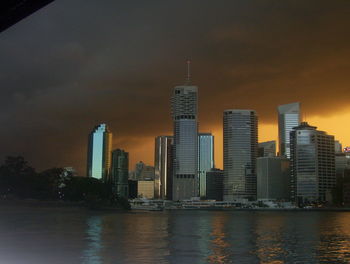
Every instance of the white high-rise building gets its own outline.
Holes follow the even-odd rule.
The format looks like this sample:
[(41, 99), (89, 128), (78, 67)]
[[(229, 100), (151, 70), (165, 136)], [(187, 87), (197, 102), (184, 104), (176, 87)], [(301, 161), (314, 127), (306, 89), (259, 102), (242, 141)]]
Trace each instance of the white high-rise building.
[(174, 126), (174, 151), (173, 164), (174, 168), (173, 181), (173, 200), (183, 200), (198, 196), (198, 121), (197, 117), (198, 109), (198, 90), (197, 86), (190, 85), (189, 74), (186, 85), (180, 86), (176, 86), (174, 89), (172, 99), (172, 115)]
[(279, 140), (279, 156), (283, 156), (289, 158), (290, 158), (290, 133), (293, 129), (295, 127), (299, 126), (300, 122), (300, 104), (301, 103), (297, 102), (296, 103), (292, 103), (278, 106), (278, 118)]
[(206, 174), (207, 172), (211, 171), (211, 169), (215, 167), (214, 164), (214, 136), (210, 133), (199, 133), (198, 136), (198, 162), (199, 184), (199, 193), (200, 197), (206, 197)]
[(106, 124), (101, 124), (96, 126), (93, 131), (89, 134), (88, 147), (88, 152), (87, 173), (88, 177), (92, 177), (98, 179), (107, 180), (109, 176), (111, 164), (111, 152), (112, 138), (112, 134), (109, 130)]
[(223, 130), (224, 170), (224, 191), (223, 196), (224, 200), (232, 200), (241, 198), (256, 199), (256, 186), (257, 182), (256, 173), (256, 161), (258, 149), (258, 126), (256, 112), (253, 110), (243, 110), (232, 109), (224, 111), (223, 124)]

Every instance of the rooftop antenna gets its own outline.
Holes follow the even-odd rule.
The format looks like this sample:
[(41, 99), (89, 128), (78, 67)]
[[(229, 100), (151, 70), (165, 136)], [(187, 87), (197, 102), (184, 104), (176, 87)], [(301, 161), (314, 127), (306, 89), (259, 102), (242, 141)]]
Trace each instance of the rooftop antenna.
[(304, 110), (303, 114), (303, 118), (302, 122), (307, 122), (306, 119), (306, 112)]
[(190, 68), (191, 61), (189, 59), (186, 61), (187, 65), (187, 73), (186, 84), (189, 85), (191, 81)]

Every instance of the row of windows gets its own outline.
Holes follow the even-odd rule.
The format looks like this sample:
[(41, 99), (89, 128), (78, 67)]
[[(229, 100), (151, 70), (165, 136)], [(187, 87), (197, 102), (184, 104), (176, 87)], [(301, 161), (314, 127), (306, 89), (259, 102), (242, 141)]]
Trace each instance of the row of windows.
[[(238, 112), (234, 111), (226, 111), (225, 110), (224, 115), (234, 114), (239, 115), (246, 115), (246, 114), (248, 111), (241, 112), (237, 111)], [(255, 111), (250, 111), (251, 116), (252, 115), (255, 115)]]
[(177, 173), (176, 178), (183, 178), (194, 179), (195, 177), (195, 175), (193, 174), (178, 174)]
[(180, 116), (175, 116), (175, 120), (184, 119), (195, 119), (195, 115), (178, 115)]

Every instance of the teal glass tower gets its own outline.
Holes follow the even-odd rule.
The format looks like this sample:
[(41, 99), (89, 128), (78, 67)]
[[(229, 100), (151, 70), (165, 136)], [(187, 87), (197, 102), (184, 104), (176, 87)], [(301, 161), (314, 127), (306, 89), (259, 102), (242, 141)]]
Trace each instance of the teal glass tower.
[(95, 178), (100, 180), (107, 181), (109, 178), (111, 159), (111, 154), (112, 134), (109, 130), (106, 124), (100, 124), (95, 127), (93, 131), (89, 134), (88, 145), (87, 170), (87, 176)]

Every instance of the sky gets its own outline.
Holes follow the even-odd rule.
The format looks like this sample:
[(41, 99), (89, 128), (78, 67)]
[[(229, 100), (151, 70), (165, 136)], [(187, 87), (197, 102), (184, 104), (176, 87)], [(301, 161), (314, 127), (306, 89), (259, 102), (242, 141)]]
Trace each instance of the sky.
[(0, 34), (0, 136), (1, 140), (0, 160), (9, 155), (22, 155), (38, 170), (54, 167), (74, 166), (80, 175), (85, 175), (88, 133), (99, 123), (107, 123), (113, 133), (113, 148), (122, 148), (130, 153), (130, 167), (140, 160), (153, 165), (154, 151), (154, 137), (172, 134), (172, 125), (170, 113), (170, 98), (174, 86), (185, 84), (186, 60), (191, 59), (192, 83), (199, 87), (199, 131), (215, 133), (216, 166), (222, 168), (222, 113), (226, 108), (255, 109), (259, 117), (259, 141), (277, 140), (277, 105), (300, 101), (304, 120), (333, 135), (346, 146), (350, 144), (350, 54), (350, 2), (345, 0), (328, 1), (316, 0), (303, 1), (241, 0), (177, 0), (122, 1), (110, 0), (57, 0)]

